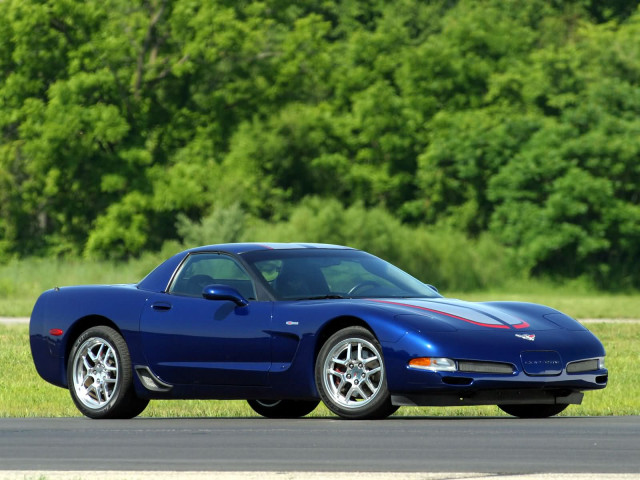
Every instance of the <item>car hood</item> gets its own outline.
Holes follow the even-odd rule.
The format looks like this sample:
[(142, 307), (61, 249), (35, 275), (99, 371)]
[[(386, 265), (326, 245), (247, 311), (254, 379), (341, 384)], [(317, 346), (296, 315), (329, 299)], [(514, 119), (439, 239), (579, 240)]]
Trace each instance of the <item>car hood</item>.
[(519, 302), (468, 302), (460, 300), (441, 298), (435, 299), (370, 299), (366, 301), (389, 310), (421, 329), (454, 330), (534, 331), (564, 329), (569, 330), (586, 330), (577, 321), (558, 311), (542, 305)]

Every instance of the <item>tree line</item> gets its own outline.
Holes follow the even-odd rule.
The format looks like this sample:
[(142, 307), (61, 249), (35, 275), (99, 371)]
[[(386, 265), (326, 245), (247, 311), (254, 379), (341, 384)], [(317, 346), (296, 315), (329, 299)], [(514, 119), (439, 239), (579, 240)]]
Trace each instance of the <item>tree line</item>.
[(228, 208), (255, 223), (283, 225), (319, 201), (340, 211), (383, 212), (411, 231), (454, 232), (476, 245), (491, 239), (521, 272), (561, 278), (585, 277), (610, 288), (640, 287), (640, 16), (638, 1), (618, 0), (357, 0), (174, 0), (0, 0), (0, 260), (27, 255), (83, 255), (118, 259), (161, 248), (167, 240), (184, 240), (191, 229)]

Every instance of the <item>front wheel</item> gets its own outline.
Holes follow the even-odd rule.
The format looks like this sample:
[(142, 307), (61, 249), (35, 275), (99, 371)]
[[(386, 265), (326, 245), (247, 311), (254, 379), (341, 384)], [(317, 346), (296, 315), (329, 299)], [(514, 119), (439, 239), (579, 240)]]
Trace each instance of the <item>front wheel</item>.
[(386, 418), (398, 409), (391, 404), (391, 398), (387, 387), (386, 372), (381, 347), (374, 335), (364, 327), (354, 326), (339, 331), (330, 337), (321, 348), (316, 360), (315, 371), (316, 386), (323, 401), (330, 410), (345, 419), (367, 419)]
[(320, 402), (316, 400), (247, 400), (248, 404), (255, 412), (264, 417), (271, 418), (299, 418), (305, 416), (313, 411)]
[(513, 405), (498, 405), (498, 407), (506, 413), (513, 416), (521, 418), (545, 418), (557, 415), (563, 411), (568, 407), (568, 404), (515, 404)]
[(107, 326), (97, 326), (87, 330), (78, 337), (71, 350), (67, 370), (67, 378), (71, 396), (77, 407), (83, 415), (96, 419), (119, 418), (132, 418), (141, 413), (146, 407), (149, 401), (137, 397), (134, 391), (130, 355), (125, 341), (119, 333)]

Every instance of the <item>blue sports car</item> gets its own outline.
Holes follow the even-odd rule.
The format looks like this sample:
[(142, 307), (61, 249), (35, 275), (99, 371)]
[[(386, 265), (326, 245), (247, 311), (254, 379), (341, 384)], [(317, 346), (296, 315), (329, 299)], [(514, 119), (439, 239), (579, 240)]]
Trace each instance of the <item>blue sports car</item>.
[(347, 247), (318, 244), (266, 244), (248, 243), (198, 247), (179, 253), (162, 263), (138, 284), (64, 287), (47, 290), (37, 300), (30, 321), (30, 345), (37, 371), (46, 381), (69, 390), (78, 409), (90, 418), (131, 418), (141, 413), (151, 399), (247, 399), (250, 406), (264, 417), (300, 417), (312, 412), (321, 400), (334, 414), (347, 419), (385, 418), (404, 405), (433, 406), (496, 405), (509, 414), (520, 417), (549, 417), (582, 400), (584, 391), (605, 388), (608, 379), (603, 345), (584, 326), (566, 315), (546, 306), (514, 302), (473, 303), (444, 298), (432, 287), (371, 254)]

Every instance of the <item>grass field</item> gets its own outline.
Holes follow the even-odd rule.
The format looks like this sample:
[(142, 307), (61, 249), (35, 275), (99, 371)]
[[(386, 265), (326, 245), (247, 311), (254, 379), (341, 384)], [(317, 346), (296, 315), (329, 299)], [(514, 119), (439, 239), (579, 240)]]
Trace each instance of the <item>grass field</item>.
[[(40, 293), (56, 286), (90, 284), (136, 283), (169, 254), (151, 254), (126, 263), (105, 262), (82, 260), (32, 259), (16, 260), (0, 266), (0, 316), (13, 317), (29, 316), (36, 300)], [(596, 291), (580, 283), (569, 283), (558, 285), (534, 281), (518, 281), (510, 284), (508, 292), (503, 290), (479, 292), (457, 292), (441, 291), (444, 296), (474, 301), (491, 300), (513, 300), (546, 304), (562, 311), (576, 318), (640, 318), (640, 292), (625, 294), (618, 294)]]
[(0, 264), (0, 316), (12, 317), (29, 316), (37, 298), (43, 291), (57, 286), (87, 284), (137, 283), (159, 263), (159, 258), (149, 256), (142, 259), (126, 263), (118, 263), (102, 261), (43, 259), (34, 258), (21, 260), (13, 260), (6, 264)]
[[(28, 342), (28, 328), (24, 325), (0, 325), (0, 417), (56, 417), (81, 416), (74, 406), (67, 390), (55, 387), (47, 383), (38, 376), (32, 363)], [(609, 372), (609, 384), (606, 389), (587, 393), (583, 405), (570, 407), (562, 414), (571, 416), (578, 415), (596, 416), (603, 415), (640, 415), (640, 384), (637, 380), (636, 366), (640, 363), (640, 324), (604, 323), (595, 323), (587, 325), (603, 342), (608, 353), (606, 361)], [(165, 417), (242, 417), (255, 415), (243, 401), (152, 401), (142, 416)], [(464, 407), (426, 408), (402, 407), (396, 415), (409, 416), (492, 416), (503, 414), (497, 407)], [(310, 416), (332, 416), (324, 406), (320, 406)]]

